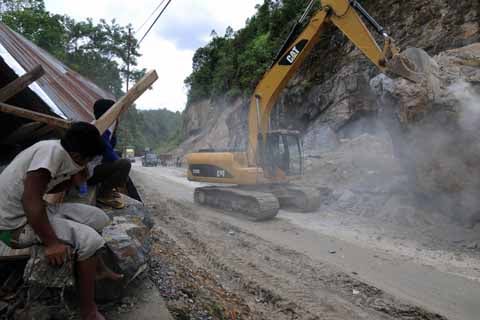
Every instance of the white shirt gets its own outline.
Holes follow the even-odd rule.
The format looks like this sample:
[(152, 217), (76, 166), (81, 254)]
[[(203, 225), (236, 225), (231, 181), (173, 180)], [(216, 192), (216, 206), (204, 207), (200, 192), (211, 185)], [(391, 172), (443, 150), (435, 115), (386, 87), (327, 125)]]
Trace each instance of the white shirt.
[(51, 178), (46, 191), (52, 190), (57, 185), (71, 178), (71, 176), (81, 171), (83, 167), (78, 166), (62, 146), (59, 140), (48, 140), (39, 142), (19, 154), (0, 175), (0, 230), (11, 230), (19, 228), (27, 223), (26, 215), (23, 208), (22, 201), (24, 190), (24, 181), (28, 172), (35, 171), (39, 169), (45, 169), (50, 172)]

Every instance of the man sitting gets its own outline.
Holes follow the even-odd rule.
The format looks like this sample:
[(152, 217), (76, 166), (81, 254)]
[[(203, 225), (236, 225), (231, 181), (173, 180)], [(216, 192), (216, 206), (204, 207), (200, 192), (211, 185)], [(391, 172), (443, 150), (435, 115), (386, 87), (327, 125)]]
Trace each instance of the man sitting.
[[(125, 206), (121, 197), (114, 189), (125, 189), (131, 168), (131, 163), (125, 159), (121, 159), (114, 150), (116, 143), (116, 139), (113, 128), (106, 130), (102, 137), (106, 147), (101, 157), (98, 157), (88, 165), (91, 177), (88, 180), (88, 185), (100, 185), (99, 192), (97, 198), (97, 202), (111, 207), (115, 209), (121, 209)], [(98, 119), (109, 110), (115, 101), (104, 99), (100, 99), (94, 103), (94, 114), (96, 119)]]
[[(104, 152), (105, 146), (97, 128), (87, 123), (74, 123), (61, 140), (41, 141), (20, 153), (0, 175), (0, 239), (15, 250), (38, 244), (45, 246), (45, 254), (50, 264), (61, 265), (74, 254), (76, 258), (76, 269), (78, 273), (81, 317), (85, 320), (105, 319), (98, 313), (94, 298), (94, 282), (97, 274), (102, 265), (96, 255), (97, 251), (104, 246), (105, 242), (100, 233), (109, 222), (109, 218), (102, 210), (89, 205), (70, 203), (51, 205), (46, 204), (43, 197), (48, 193), (57, 193), (84, 182), (86, 178), (85, 165), (96, 156)], [(112, 273), (106, 275), (113, 279), (120, 279), (120, 275)], [(106, 271), (102, 270), (104, 277)]]

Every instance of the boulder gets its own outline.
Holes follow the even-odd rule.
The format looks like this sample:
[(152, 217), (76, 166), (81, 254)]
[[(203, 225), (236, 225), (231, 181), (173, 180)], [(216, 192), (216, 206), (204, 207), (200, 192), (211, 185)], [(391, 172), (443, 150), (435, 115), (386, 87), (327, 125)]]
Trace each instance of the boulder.
[[(102, 235), (106, 242), (106, 250), (102, 250), (100, 254), (107, 265), (113, 270), (124, 274), (124, 281), (116, 281), (102, 280), (97, 283), (97, 299), (102, 301), (118, 299), (124, 294), (125, 284), (146, 270), (151, 245), (150, 230), (154, 224), (150, 214), (143, 204), (130, 198), (126, 198), (126, 208), (121, 210), (106, 210), (107, 214), (111, 217), (112, 223), (104, 229)], [(35, 286), (57, 288), (70, 287), (74, 286), (73, 266), (71, 263), (59, 268), (49, 266), (41, 246), (35, 246), (24, 273), (24, 280)]]

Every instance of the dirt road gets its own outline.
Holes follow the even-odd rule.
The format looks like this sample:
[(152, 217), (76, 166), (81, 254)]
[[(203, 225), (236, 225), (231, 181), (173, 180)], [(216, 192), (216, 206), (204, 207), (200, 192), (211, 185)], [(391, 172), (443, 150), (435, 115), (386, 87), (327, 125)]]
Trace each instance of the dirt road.
[(366, 237), (365, 233), (379, 227), (374, 221), (357, 228), (348, 228), (340, 223), (321, 224), (323, 218), (331, 222), (335, 218), (321, 210), (311, 214), (300, 214), (281, 211), (276, 219), (262, 223), (252, 222), (244, 218), (197, 206), (192, 203), (193, 189), (201, 184), (186, 181), (183, 171), (171, 168), (144, 168), (136, 166), (133, 171), (133, 177), (157, 219), (157, 233), (174, 252), (181, 252), (182, 265), (191, 263), (191, 268), (199, 268), (213, 277), (214, 281), (226, 296), (235, 296), (238, 304), (243, 306), (244, 318), (283, 319), (464, 319), (477, 320), (480, 313), (480, 283), (478, 279), (478, 260), (476, 254), (450, 252), (448, 247), (444, 250), (428, 250), (427, 246), (415, 246), (415, 242), (407, 238), (399, 244), (398, 237), (379, 236), (374, 232)]

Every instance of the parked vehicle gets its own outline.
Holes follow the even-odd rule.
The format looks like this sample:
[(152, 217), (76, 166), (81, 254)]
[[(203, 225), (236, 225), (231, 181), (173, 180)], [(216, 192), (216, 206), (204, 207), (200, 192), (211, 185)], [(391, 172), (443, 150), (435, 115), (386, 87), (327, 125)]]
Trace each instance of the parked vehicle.
[(135, 163), (135, 151), (134, 147), (128, 146), (129, 147), (125, 147), (123, 153), (123, 158), (127, 159), (128, 160), (132, 163)]
[(155, 153), (151, 152), (146, 152), (143, 158), (142, 159), (142, 166), (147, 167), (154, 167), (159, 165), (159, 159), (157, 155)]

